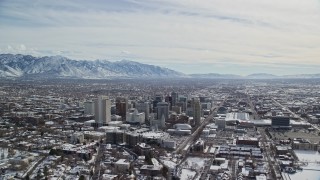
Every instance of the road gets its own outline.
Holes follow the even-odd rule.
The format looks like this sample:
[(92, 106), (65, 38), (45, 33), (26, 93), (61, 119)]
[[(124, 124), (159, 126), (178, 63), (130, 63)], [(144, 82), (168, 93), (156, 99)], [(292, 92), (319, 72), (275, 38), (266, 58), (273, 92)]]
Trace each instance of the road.
[(104, 153), (105, 146), (104, 144), (100, 144), (99, 148), (98, 146), (98, 151), (95, 161), (95, 166), (94, 175), (90, 178), (91, 180), (94, 179), (100, 179), (101, 167), (103, 158), (102, 157), (103, 151)]
[(188, 144), (192, 144), (197, 138), (198, 137), (199, 137), (205, 126), (206, 125), (210, 122), (211, 119), (212, 121), (215, 112), (217, 112), (219, 106), (220, 107), (222, 103), (220, 105), (213, 108), (212, 107), (213, 111), (203, 122), (202, 120), (202, 122), (198, 128), (193, 132), (193, 134), (182, 143), (179, 146), (174, 152), (175, 153), (181, 153), (181, 152)]
[(272, 151), (268, 145), (267, 147), (266, 142), (269, 142), (268, 136), (265, 134), (265, 130), (263, 129), (259, 129), (260, 135), (261, 133), (262, 140), (261, 142), (263, 146), (265, 157), (268, 159), (266, 159), (269, 165), (269, 167), (272, 173), (273, 179), (277, 179), (275, 178), (280, 177), (276, 175), (281, 175), (281, 173), (279, 169), (280, 166), (279, 166), (278, 162), (274, 159), (274, 155), (270, 153), (272, 152)]
[(258, 115), (252, 102), (249, 95), (248, 97), (247, 95), (247, 101), (249, 104), (250, 108), (252, 112), (253, 119), (255, 120), (259, 119), (259, 115)]
[(210, 155), (210, 160), (208, 160), (208, 161), (205, 165), (200, 175), (200, 180), (204, 180), (207, 179), (207, 175), (209, 171), (211, 166), (213, 163), (215, 157), (214, 155)]
[[(264, 150), (264, 154), (266, 159), (265, 159), (268, 163), (270, 171), (271, 171), (272, 179), (282, 179), (281, 178), (277, 178), (280, 177), (276, 175), (281, 175), (281, 173), (279, 169), (280, 166), (279, 166), (278, 162), (274, 159), (274, 155), (272, 154), (272, 150), (271, 150), (269, 145), (267, 145), (267, 142), (271, 142), (266, 134), (264, 129), (262, 129), (258, 128), (259, 131), (261, 135), (261, 137), (260, 141), (262, 145)], [(253, 114), (257, 116), (258, 117), (257, 113), (253, 107), (253, 104), (249, 96), (248, 95), (248, 100), (249, 104), (252, 109)]]
[[(295, 113), (291, 111), (291, 110), (280, 103), (273, 98), (272, 97), (273, 102), (278, 105), (282, 107), (282, 108), (287, 110), (292, 116), (297, 118), (302, 121), (308, 123), (308, 121)], [(320, 132), (320, 128), (312, 124), (311, 125), (312, 127)]]

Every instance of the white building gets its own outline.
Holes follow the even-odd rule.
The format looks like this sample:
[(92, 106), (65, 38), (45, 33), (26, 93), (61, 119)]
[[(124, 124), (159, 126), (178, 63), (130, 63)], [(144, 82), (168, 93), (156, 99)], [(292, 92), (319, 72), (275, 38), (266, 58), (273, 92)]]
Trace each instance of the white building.
[(247, 113), (239, 113), (233, 112), (231, 113), (227, 113), (226, 116), (225, 120), (228, 122), (236, 122), (249, 121), (250, 119), (250, 115)]
[(165, 128), (166, 127), (165, 124), (165, 117), (166, 116), (162, 115), (161, 119), (154, 119), (150, 121), (150, 125), (151, 127), (155, 127), (156, 129), (159, 128)]
[(126, 117), (126, 122), (128, 123), (132, 123), (136, 124), (134, 123), (144, 124), (145, 122), (145, 114), (144, 112), (140, 113), (139, 113), (137, 109), (132, 108), (127, 112)]
[(95, 101), (95, 109), (94, 107), (95, 113), (95, 117), (96, 123), (98, 123), (100, 125), (106, 124), (111, 121), (111, 102), (107, 96), (98, 96), (100, 97), (96, 100)]
[(135, 107), (138, 111), (139, 112), (143, 112), (145, 115), (145, 121), (148, 121), (149, 120), (150, 110), (150, 104), (147, 102), (143, 102), (141, 103), (137, 103), (136, 102)]
[(120, 173), (121, 172), (127, 172), (129, 170), (130, 166), (130, 162), (126, 159), (119, 159), (118, 161), (114, 163), (114, 168), (115, 166), (116, 171)]
[(81, 132), (76, 132), (72, 134), (70, 138), (70, 143), (75, 144), (82, 144), (84, 141), (84, 134)]
[(188, 124), (176, 124), (172, 126), (176, 129), (186, 130), (190, 130), (193, 128)]

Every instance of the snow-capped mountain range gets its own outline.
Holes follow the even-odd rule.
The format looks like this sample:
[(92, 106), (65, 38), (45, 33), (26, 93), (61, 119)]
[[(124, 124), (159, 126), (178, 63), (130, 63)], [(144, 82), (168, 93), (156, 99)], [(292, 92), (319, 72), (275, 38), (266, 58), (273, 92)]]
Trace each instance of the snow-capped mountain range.
[(60, 56), (54, 56), (36, 57), (29, 55), (0, 54), (0, 78), (60, 78), (95, 79), (127, 78), (187, 78), (210, 79), (311, 79), (320, 78), (320, 74), (303, 74), (279, 76), (271, 74), (263, 73), (251, 74), (246, 76), (242, 76), (233, 74), (220, 74), (216, 73), (200, 74), (193, 74), (187, 75), (167, 68), (125, 60), (113, 62), (105, 60), (97, 60), (93, 61), (87, 60), (73, 60)]
[(0, 77), (5, 78), (26, 78), (30, 77), (45, 78), (74, 78), (97, 79), (119, 78), (120, 77), (126, 78), (143, 77), (152, 77), (156, 78), (163, 77), (182, 77), (184, 74), (169, 69), (151, 65), (144, 64), (132, 61), (125, 60), (114, 62), (103, 60), (87, 61), (89, 60), (73, 60), (60, 56), (54, 56), (36, 57), (29, 55), (23, 55), (19, 54), (15, 55), (11, 54), (0, 54)]

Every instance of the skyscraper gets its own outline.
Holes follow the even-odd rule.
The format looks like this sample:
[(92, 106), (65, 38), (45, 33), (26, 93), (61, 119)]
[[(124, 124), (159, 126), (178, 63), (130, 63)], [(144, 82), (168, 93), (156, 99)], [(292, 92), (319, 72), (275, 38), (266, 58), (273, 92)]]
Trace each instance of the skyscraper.
[(199, 126), (201, 122), (201, 107), (200, 100), (197, 98), (193, 98), (192, 103), (193, 113), (193, 117), (195, 124), (195, 126)]
[(95, 113), (94, 110), (94, 102), (90, 101), (86, 101), (85, 103), (84, 101), (84, 114), (94, 114)]
[(145, 114), (145, 121), (148, 121), (149, 119), (149, 114), (150, 106), (148, 102), (138, 102), (135, 104), (135, 108), (140, 112), (144, 112)]
[(157, 105), (157, 118), (159, 121), (162, 117), (163, 115), (166, 121), (167, 119), (168, 121), (169, 115), (169, 104), (166, 102), (159, 102)]
[(176, 104), (178, 100), (178, 93), (174, 92), (171, 93), (172, 101), (172, 106), (176, 106)]
[(153, 112), (156, 113), (157, 111), (157, 105), (159, 102), (163, 102), (163, 96), (161, 95), (156, 95), (155, 98), (152, 103), (153, 107)]
[(165, 102), (167, 102), (169, 106), (169, 110), (173, 109), (172, 108), (172, 97), (170, 96), (166, 96), (165, 98)]
[(116, 114), (121, 116), (123, 121), (127, 120), (126, 119), (126, 114), (128, 110), (128, 99), (124, 97), (117, 97), (116, 100)]
[(104, 125), (111, 121), (111, 102), (107, 96), (99, 96), (98, 99), (95, 100), (95, 109), (94, 107), (95, 113), (95, 119), (96, 123), (100, 125)]

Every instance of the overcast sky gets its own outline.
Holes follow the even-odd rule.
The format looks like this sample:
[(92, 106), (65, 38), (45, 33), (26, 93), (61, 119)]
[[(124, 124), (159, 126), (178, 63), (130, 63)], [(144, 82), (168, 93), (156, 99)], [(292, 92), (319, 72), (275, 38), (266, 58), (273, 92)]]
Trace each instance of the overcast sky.
[(167, 67), (185, 73), (210, 73), (239, 74), (244, 75), (254, 73), (292, 74), (313, 73), (320, 73), (320, 0), (158, 0), (76, 0), (72, 1), (60, 0), (0, 0), (0, 53), (16, 53), (29, 54), (37, 56), (60, 55), (75, 59), (105, 59), (114, 61), (125, 59)]

